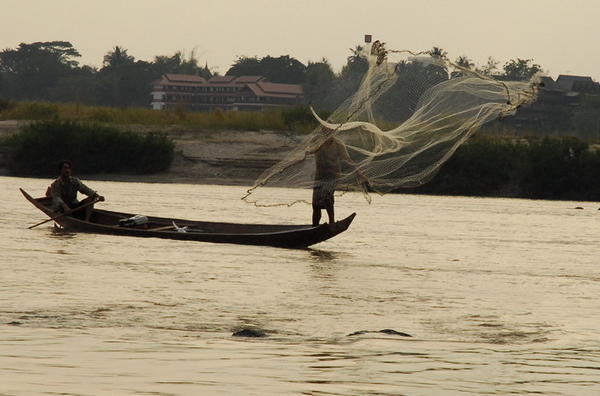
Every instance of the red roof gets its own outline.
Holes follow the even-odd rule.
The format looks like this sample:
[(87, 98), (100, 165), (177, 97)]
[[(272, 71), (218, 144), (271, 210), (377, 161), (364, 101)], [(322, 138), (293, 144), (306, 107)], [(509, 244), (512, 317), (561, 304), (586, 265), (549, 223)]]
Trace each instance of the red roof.
[(192, 75), (166, 74), (161, 79), (153, 82), (155, 86), (163, 85), (186, 86), (191, 86), (200, 87), (204, 86), (219, 87), (247, 87), (257, 96), (290, 97), (302, 96), (303, 92), (302, 86), (295, 84), (285, 84), (268, 82), (263, 76), (215, 76), (208, 80), (198, 76)]
[(255, 83), (260, 81), (265, 80), (265, 77), (259, 76), (240, 76), (236, 78), (235, 82), (238, 83)]
[(168, 80), (172, 82), (196, 83), (204, 83), (207, 81), (202, 77), (194, 75), (172, 74), (165, 74), (164, 76)]
[(190, 87), (196, 87), (204, 85), (204, 82), (184, 82), (172, 81), (168, 80), (165, 78), (162, 79), (153, 81), (151, 85), (158, 86), (162, 86), (169, 85), (183, 87), (181, 86)]
[(302, 86), (294, 84), (284, 84), (274, 83), (263, 81), (261, 81), (256, 84), (266, 93), (273, 94), (283, 94), (302, 95), (303, 93)]
[(236, 77), (234, 76), (214, 76), (207, 82), (211, 84), (216, 83), (228, 83), (233, 81)]
[(264, 91), (263, 91), (255, 84), (247, 84), (248, 88), (257, 96), (262, 96), (264, 95)]

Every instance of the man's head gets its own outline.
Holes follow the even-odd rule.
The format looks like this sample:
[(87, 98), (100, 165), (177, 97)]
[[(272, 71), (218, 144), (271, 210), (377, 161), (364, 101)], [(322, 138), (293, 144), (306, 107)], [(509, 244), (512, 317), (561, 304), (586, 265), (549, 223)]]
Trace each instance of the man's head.
[(68, 160), (63, 160), (59, 162), (58, 167), (60, 174), (60, 176), (66, 178), (70, 176), (71, 176), (72, 168), (72, 163)]

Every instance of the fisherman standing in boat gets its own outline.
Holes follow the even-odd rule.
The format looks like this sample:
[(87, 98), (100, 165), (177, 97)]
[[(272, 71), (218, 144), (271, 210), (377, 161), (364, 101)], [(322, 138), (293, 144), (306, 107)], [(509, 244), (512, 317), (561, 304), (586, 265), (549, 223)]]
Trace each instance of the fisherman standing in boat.
[[(323, 133), (329, 135), (324, 142), (313, 150), (309, 150), (306, 154), (315, 154), (316, 169), (312, 200), (313, 213), (312, 218), (312, 226), (318, 226), (321, 218), (321, 210), (325, 209), (328, 215), (330, 225), (335, 222), (334, 209), (334, 197), (335, 187), (342, 170), (342, 162), (355, 166), (347, 151), (344, 143), (336, 137), (334, 131), (323, 126), (321, 126)], [(366, 180), (358, 168), (356, 172), (360, 180)]]
[[(59, 161), (58, 168), (60, 172), (60, 176), (52, 183), (48, 189), (47, 194), (52, 197), (52, 206), (54, 211), (59, 212), (65, 212), (86, 205), (94, 200), (103, 201), (106, 199), (87, 186), (78, 179), (72, 176), (72, 163), (67, 160)], [(93, 205), (89, 205), (83, 210), (73, 212), (73, 216), (86, 221), (89, 221), (93, 209)], [(88, 196), (88, 197), (81, 201), (77, 201), (77, 192), (80, 192)]]

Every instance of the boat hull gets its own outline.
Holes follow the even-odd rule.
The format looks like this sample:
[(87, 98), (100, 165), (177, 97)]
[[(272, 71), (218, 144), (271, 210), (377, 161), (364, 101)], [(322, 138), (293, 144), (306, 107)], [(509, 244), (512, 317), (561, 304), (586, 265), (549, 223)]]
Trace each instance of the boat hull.
[[(220, 223), (148, 216), (149, 221), (146, 225), (138, 227), (120, 227), (118, 220), (131, 217), (135, 214), (94, 209), (89, 222), (69, 216), (62, 216), (54, 221), (66, 230), (124, 236), (158, 238), (206, 242), (272, 246), (288, 248), (304, 248), (327, 240), (347, 230), (355, 217), (355, 213), (342, 220), (332, 224), (324, 224), (314, 227), (310, 225), (284, 225)], [(36, 207), (50, 217), (57, 215), (50, 208), (51, 198), (34, 198), (22, 189), (20, 189), (25, 198)], [(189, 231), (185, 232), (178, 232), (173, 228), (164, 230), (173, 223), (180, 227), (188, 227)]]

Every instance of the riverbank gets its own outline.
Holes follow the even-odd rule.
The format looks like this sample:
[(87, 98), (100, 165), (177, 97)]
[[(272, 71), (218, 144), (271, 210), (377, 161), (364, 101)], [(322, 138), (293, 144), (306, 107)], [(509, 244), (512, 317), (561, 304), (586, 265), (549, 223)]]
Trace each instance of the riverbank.
[[(300, 137), (281, 131), (272, 131), (206, 130), (190, 127), (174, 125), (159, 128), (175, 143), (175, 157), (168, 171), (146, 175), (121, 173), (114, 173), (83, 175), (87, 180), (96, 180), (138, 182), (185, 183), (236, 185), (251, 185), (263, 171), (278, 161), (299, 142)], [(17, 132), (26, 121), (0, 121), (0, 139)], [(8, 151), (0, 146), (0, 175), (9, 175), (6, 165)], [(124, 129), (145, 133), (156, 131), (155, 127), (143, 125), (127, 125)]]
[[(600, 150), (595, 146), (572, 137), (532, 137), (516, 139), (510, 137), (481, 133), (470, 139), (468, 143), (461, 146), (431, 181), (418, 188), (397, 190), (397, 192), (422, 194), (588, 201), (600, 201), (600, 182), (597, 177), (600, 166)], [(107, 181), (234, 185), (251, 186), (262, 172), (279, 161), (302, 141), (305, 135), (283, 130), (272, 131), (268, 130), (203, 129), (197, 126), (181, 125), (163, 125), (121, 125), (120, 130), (128, 130), (144, 134), (159, 131), (166, 134), (174, 142), (174, 157), (167, 171), (158, 173), (136, 174), (134, 169), (129, 173), (84, 174), (75, 168), (76, 173), (86, 179)], [(0, 125), (0, 138), (16, 132), (22, 121), (2, 121)], [(7, 175), (6, 163), (2, 164), (2, 158), (7, 159), (7, 152), (0, 153), (0, 174)], [(82, 162), (87, 157), (80, 157), (78, 161)], [(156, 157), (146, 157), (146, 162)]]

